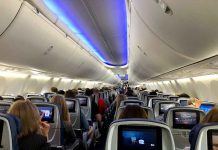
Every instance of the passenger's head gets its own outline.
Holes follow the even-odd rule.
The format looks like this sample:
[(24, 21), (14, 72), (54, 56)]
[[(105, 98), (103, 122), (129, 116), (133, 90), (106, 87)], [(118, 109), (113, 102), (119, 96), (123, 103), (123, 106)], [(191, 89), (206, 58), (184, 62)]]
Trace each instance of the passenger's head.
[(60, 109), (61, 113), (62, 116), (63, 120), (63, 121), (68, 122), (70, 122), (70, 116), (69, 118), (68, 108), (65, 100), (63, 96), (57, 95), (53, 97), (52, 97), (50, 102), (60, 107), (61, 111)]
[(128, 99), (127, 98), (125, 95), (121, 94), (117, 95), (117, 97), (115, 99), (116, 105), (116, 109), (117, 111), (120, 105), (121, 101)]
[(8, 111), (8, 113), (13, 115), (17, 117), (21, 120), (21, 130), (19, 134), (19, 137), (23, 137), (31, 134), (40, 133), (40, 124), (39, 126), (40, 120), (40, 116), (37, 107), (28, 100), (24, 100), (24, 101), (19, 100), (15, 102), (11, 105), (11, 106)]
[(118, 119), (134, 118), (142, 118), (147, 119), (148, 117), (148, 116), (145, 110), (141, 107), (137, 105), (127, 105), (125, 109), (118, 115)]
[(0, 100), (3, 100), (3, 98), (4, 97), (0, 96)]
[(87, 96), (91, 96), (93, 94), (93, 90), (88, 88), (87, 88), (85, 92), (86, 97)]
[(63, 90), (59, 90), (57, 93), (57, 94), (64, 95), (65, 95), (65, 91)]
[(189, 95), (185, 93), (180, 93), (182, 94), (178, 94), (177, 96), (186, 98), (190, 98), (190, 96)]
[(76, 96), (76, 92), (72, 90), (67, 90), (65, 93), (65, 98), (75, 98)]
[(23, 100), (24, 102), (25, 98), (23, 96), (19, 95), (17, 95), (14, 100), (14, 101)]
[(215, 106), (213, 109), (208, 112), (201, 122), (202, 123), (207, 123), (218, 122), (218, 106)]
[(51, 89), (51, 92), (57, 93), (58, 91), (59, 90), (55, 87), (51, 87), (50, 91)]

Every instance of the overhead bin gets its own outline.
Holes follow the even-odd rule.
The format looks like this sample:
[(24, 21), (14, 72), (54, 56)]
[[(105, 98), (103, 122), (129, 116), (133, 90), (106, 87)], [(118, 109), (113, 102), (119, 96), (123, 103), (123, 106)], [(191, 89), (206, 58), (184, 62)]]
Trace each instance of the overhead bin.
[(20, 0), (1, 0), (0, 3), (0, 21), (1, 19), (0, 24), (0, 35), (4, 32), (16, 16), (17, 12), (18, 13), (20, 6), (21, 8), (22, 1)]
[[(99, 62), (85, 50), (80, 47), (77, 43), (67, 37), (65, 33), (63, 32), (43, 16), (35, 10), (36, 9), (26, 2), (23, 2), (21, 7), (16, 17), (13, 22), (7, 30), (0, 39), (0, 57), (1, 63), (6, 63), (12, 65), (16, 65), (28, 68), (34, 68), (50, 72), (56, 73), (60, 73), (65, 74), (72, 78), (79, 77), (85, 79), (91, 79), (95, 80), (102, 76), (105, 76), (107, 69)], [(117, 80), (111, 72), (108, 77)]]

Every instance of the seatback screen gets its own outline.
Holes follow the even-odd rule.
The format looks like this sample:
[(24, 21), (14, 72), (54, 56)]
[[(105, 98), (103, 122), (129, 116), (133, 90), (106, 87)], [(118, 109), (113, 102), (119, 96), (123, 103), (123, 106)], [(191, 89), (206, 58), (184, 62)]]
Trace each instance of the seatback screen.
[(51, 106), (37, 106), (37, 107), (39, 111), (40, 115), (42, 118), (41, 120), (43, 121), (47, 121), (49, 123), (54, 123), (54, 108)]
[(217, 150), (218, 148), (218, 130), (210, 129), (212, 130), (208, 130), (207, 134), (208, 142), (208, 150)]
[(164, 114), (168, 109), (176, 106), (176, 104), (174, 103), (160, 103), (159, 106), (159, 114)]
[(189, 129), (193, 128), (196, 124), (198, 124), (200, 119), (200, 115), (199, 112), (192, 110), (177, 110), (173, 111), (173, 128), (184, 129)]
[(75, 101), (69, 101), (67, 100), (66, 102), (68, 109), (70, 113), (73, 112), (75, 112)]
[(214, 104), (201, 104), (200, 107), (200, 109), (206, 113), (208, 113), (214, 106)]
[(180, 106), (187, 106), (188, 104), (188, 100), (180, 100)]
[(81, 97), (79, 99), (78, 97), (80, 104), (80, 106), (87, 106), (88, 104), (88, 102), (87, 98), (83, 97), (85, 98)]
[(1, 104), (0, 107), (0, 113), (6, 114), (8, 110), (10, 107), (9, 103), (8, 105), (6, 104)]
[(118, 129), (118, 142), (117, 140), (118, 146), (118, 150), (162, 150), (162, 138), (159, 137), (162, 137), (162, 133), (161, 128), (156, 127), (138, 126), (127, 126), (123, 125), (125, 126), (119, 126)]

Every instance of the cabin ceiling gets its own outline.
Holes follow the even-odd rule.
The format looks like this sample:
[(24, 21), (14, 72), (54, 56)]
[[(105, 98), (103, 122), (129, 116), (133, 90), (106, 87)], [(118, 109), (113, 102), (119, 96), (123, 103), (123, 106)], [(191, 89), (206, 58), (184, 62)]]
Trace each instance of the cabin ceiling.
[[(124, 74), (128, 72), (130, 83), (143, 82), (147, 80), (167, 80), (191, 76), (218, 73), (214, 64), (218, 64), (217, 58), (218, 50), (218, 15), (217, 11), (218, 1), (212, 0), (181, 0), (158, 0), (126, 0), (127, 18), (122, 18), (119, 9), (125, 1), (109, 0), (54, 0), (60, 5), (69, 18), (76, 21), (77, 25), (84, 28), (78, 32), (74, 32), (65, 24), (45, 5), (45, 2), (50, 0), (26, 0), (32, 5), (38, 9), (41, 14), (36, 15), (37, 11), (27, 5), (21, 7), (22, 1), (16, 0), (3, 0), (0, 6), (0, 20), (4, 20), (4, 23), (0, 24), (0, 32), (1, 36), (0, 41), (1, 63), (28, 67), (32, 67), (52, 72), (65, 74), (76, 78), (81, 77), (81, 78), (110, 81), (111, 83), (117, 80), (114, 74)], [(86, 50), (90, 48), (78, 37), (78, 35), (86, 35), (99, 51), (99, 54), (106, 60), (105, 64), (101, 62), (96, 57), (92, 57), (94, 53)], [(165, 3), (172, 11), (172, 15), (164, 13), (159, 3), (160, 1)], [(125, 65), (128, 62), (128, 68), (121, 68), (117, 67), (113, 69), (106, 68), (104, 64), (119, 66)], [(127, 27), (126, 32), (122, 23), (126, 23)], [(200, 66), (196, 65), (188, 65), (198, 62)], [(28, 9), (35, 11), (32, 15)], [(13, 5), (10, 9), (6, 7)], [(48, 51), (48, 55), (43, 55)], [(105, 75), (108, 71), (110, 75)], [(55, 60), (64, 60), (63, 62)], [(53, 46), (51, 51), (48, 50)], [(35, 56), (39, 57), (38, 61)], [(182, 67), (183, 69), (175, 70)], [(63, 66), (69, 66), (68, 68)]]

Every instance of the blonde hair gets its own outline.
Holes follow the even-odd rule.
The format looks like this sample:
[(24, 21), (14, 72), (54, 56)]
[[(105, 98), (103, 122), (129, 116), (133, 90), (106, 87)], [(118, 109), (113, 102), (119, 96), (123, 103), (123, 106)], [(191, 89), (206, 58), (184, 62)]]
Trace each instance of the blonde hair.
[(64, 122), (66, 122), (70, 123), (70, 119), (68, 111), (68, 108), (65, 100), (63, 96), (57, 95), (53, 97), (52, 97), (50, 101), (51, 101), (51, 103), (55, 104), (60, 106), (62, 112), (61, 112), (63, 119)]
[(40, 117), (39, 112), (36, 106), (29, 101), (30, 100), (27, 100), (23, 101), (17, 101), (12, 104), (8, 111), (8, 113), (9, 113), (17, 117), (21, 120), (21, 130), (18, 136), (20, 138), (26, 136), (30, 134), (41, 133), (40, 128)]
[(210, 110), (202, 120), (201, 123), (205, 123), (218, 122), (218, 106), (215, 106), (214, 108)]

